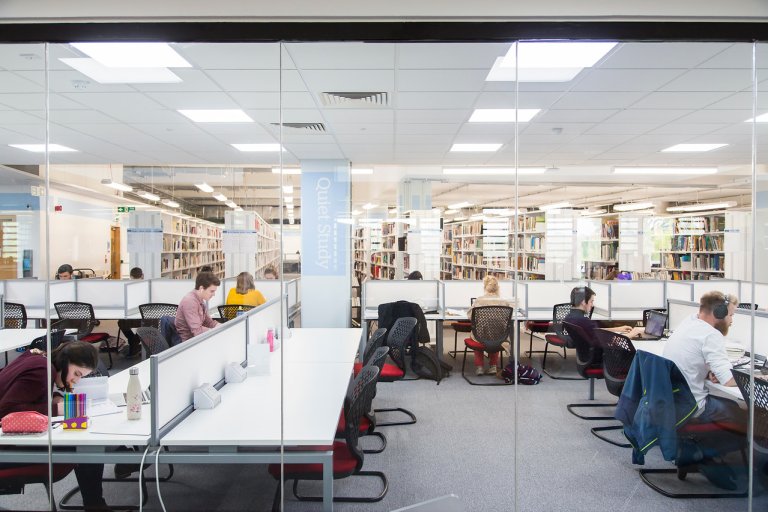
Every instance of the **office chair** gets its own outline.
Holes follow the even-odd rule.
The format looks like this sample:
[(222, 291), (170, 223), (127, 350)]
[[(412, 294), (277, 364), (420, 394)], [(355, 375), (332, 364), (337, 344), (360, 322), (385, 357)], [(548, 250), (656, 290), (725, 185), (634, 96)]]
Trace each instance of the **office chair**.
[[(602, 349), (603, 369), (604, 378), (608, 391), (616, 397), (620, 397), (630, 368), (636, 352), (635, 348), (629, 338), (624, 335), (601, 329), (595, 329), (594, 334), (597, 342)], [(615, 425), (611, 426), (591, 427), (591, 433), (602, 440), (619, 447), (630, 448), (631, 444), (618, 442), (600, 434), (600, 432), (621, 430), (623, 425)]]
[(103, 332), (92, 333), (93, 328), (98, 325), (92, 305), (90, 303), (76, 302), (58, 302), (54, 304), (59, 320), (51, 327), (64, 328), (78, 328), (77, 339), (89, 343), (101, 343), (105, 344), (110, 363), (109, 370), (113, 367), (112, 354), (112, 350), (116, 347), (111, 347), (109, 343), (110, 334)]
[[(49, 480), (49, 472), (48, 465), (44, 464), (31, 464), (27, 465), (21, 465), (10, 468), (0, 469), (0, 495), (23, 494), (27, 485), (36, 484), (42, 484), (46, 490), (46, 494), (49, 494), (50, 490), (49, 486), (65, 478), (74, 469), (74, 465), (64, 464), (54, 464), (52, 472), (53, 476), (52, 480)], [(52, 503), (55, 504), (55, 498)]]
[(244, 305), (221, 305), (217, 307), (219, 314), (220, 318), (224, 321), (230, 320), (236, 317), (240, 313), (245, 312), (254, 308), (256, 306)]
[(560, 376), (551, 373), (547, 370), (546, 365), (547, 357), (549, 352), (548, 347), (552, 345), (563, 348), (562, 358), (566, 359), (566, 348), (574, 348), (573, 342), (567, 331), (563, 327), (562, 323), (571, 310), (570, 302), (553, 305), (553, 319), (551, 323), (551, 331), (545, 335), (545, 345), (544, 354), (542, 362), (542, 371), (550, 377), (556, 380), (585, 380), (581, 377)]
[(159, 321), (158, 329), (169, 346), (174, 346), (182, 342), (175, 325), (175, 317), (166, 315), (161, 317)]
[(362, 361), (354, 363), (353, 371), (355, 376), (359, 373), (363, 366), (370, 364), (371, 358), (378, 349), (383, 346), (386, 338), (387, 329), (383, 328), (379, 328), (371, 335), (365, 346)]
[[(753, 437), (752, 446), (754, 450), (762, 455), (764, 462), (768, 456), (768, 381), (756, 378), (754, 380), (754, 390), (751, 389), (750, 382), (749, 373), (743, 370), (733, 369), (732, 373), (735, 381), (740, 390), (745, 401), (748, 405), (754, 402)], [(764, 474), (763, 478), (768, 478), (768, 464), (762, 468), (757, 468), (762, 470)]]
[[(602, 352), (593, 336), (580, 326), (569, 322), (563, 322), (563, 326), (569, 334), (575, 348), (577, 357), (576, 361), (577, 369), (580, 375), (589, 381), (589, 389), (588, 400), (593, 401), (595, 398), (594, 394), (595, 380), (604, 378)], [(604, 407), (615, 407), (617, 403), (592, 403), (590, 404), (567, 404), (567, 410), (580, 419), (591, 420), (612, 420), (615, 416), (590, 416), (578, 414), (574, 409)]]
[(500, 381), (483, 383), (472, 381), (465, 373), (465, 369), (468, 349), (492, 353), (500, 352), (499, 368), (503, 368), (503, 343), (509, 339), (512, 317), (514, 309), (508, 306), (481, 306), (472, 309), (471, 323), (472, 327), (472, 337), (465, 339), (464, 358), (462, 365), (462, 376), (470, 385), (485, 386), (499, 386), (513, 384)]
[(3, 314), (4, 328), (13, 329), (22, 329), (27, 327), (27, 320), (28, 320), (25, 306), (19, 303), (5, 302), (3, 305)]
[[(382, 370), (379, 376), (379, 381), (384, 382), (392, 382), (400, 380), (404, 380), (406, 373), (406, 347), (417, 324), (417, 320), (412, 317), (403, 317), (396, 320), (391, 328), (388, 332), (386, 343), (390, 350), (389, 357), (395, 364), (384, 363)], [(395, 412), (401, 412), (411, 419), (399, 422), (392, 422), (378, 423), (378, 427), (401, 425), (407, 425), (416, 423), (416, 416), (410, 411), (404, 408), (385, 408), (381, 409), (374, 409), (374, 413)]]
[[(364, 449), (363, 452), (367, 454), (374, 454), (383, 452), (387, 445), (387, 440), (383, 433), (375, 431), (376, 425), (376, 419), (374, 410), (370, 410), (365, 413), (360, 422), (360, 433), (364, 436), (373, 436), (379, 438), (381, 442), (381, 447), (377, 449)], [(389, 352), (389, 347), (378, 347), (374, 353), (369, 357), (367, 366), (374, 366), (379, 369), (379, 375)], [(343, 408), (337, 428), (336, 438), (343, 436), (345, 425), (345, 416), (347, 412)], [(374, 399), (376, 393), (374, 388)], [(358, 371), (355, 376), (360, 373)], [(378, 383), (378, 375), (376, 379)]]
[(544, 351), (533, 351), (532, 348), (534, 333), (541, 334), (549, 332), (552, 326), (552, 322), (547, 320), (530, 320), (525, 322), (525, 328), (529, 331), (530, 335), (529, 344), (529, 350), (526, 352), (529, 358), (535, 353), (544, 353)]
[[(66, 330), (64, 329), (60, 329), (56, 330), (51, 330), (51, 352), (57, 348), (62, 342), (64, 338)], [(47, 336), (41, 336), (32, 340), (32, 341), (26, 348), (26, 350), (37, 349), (43, 351), (47, 351)]]
[[(378, 495), (369, 497), (334, 497), (334, 502), (360, 502), (371, 503), (381, 501), (388, 491), (388, 482), (384, 473), (376, 471), (363, 471), (364, 454), (359, 445), (360, 420), (370, 408), (379, 370), (373, 366), (365, 366), (355, 379), (345, 398), (344, 410), (346, 411), (345, 418), (344, 441), (335, 441), (333, 445), (333, 478), (338, 479), (356, 476), (375, 477), (382, 482), (383, 489)], [(284, 480), (293, 480), (293, 494), (299, 501), (321, 501), (322, 497), (298, 495), (299, 480), (323, 480), (323, 465), (318, 463), (304, 464), (295, 464), (287, 463), (282, 466)], [(269, 464), (268, 471), (275, 479), (281, 480), (281, 464)], [(281, 485), (277, 485), (272, 511), (279, 511)]]
[(158, 328), (160, 318), (167, 316), (175, 317), (178, 308), (178, 304), (166, 303), (148, 303), (139, 305), (139, 309), (142, 320), (142, 326)]
[(158, 329), (151, 327), (141, 327), (137, 329), (137, 334), (139, 337), (142, 345), (148, 357), (159, 353), (170, 348), (166, 340)]
[(458, 333), (471, 333), (472, 329), (471, 321), (457, 321), (449, 324), (454, 331), (454, 348), (452, 351), (448, 351), (448, 355), (455, 359), (458, 351), (457, 346)]

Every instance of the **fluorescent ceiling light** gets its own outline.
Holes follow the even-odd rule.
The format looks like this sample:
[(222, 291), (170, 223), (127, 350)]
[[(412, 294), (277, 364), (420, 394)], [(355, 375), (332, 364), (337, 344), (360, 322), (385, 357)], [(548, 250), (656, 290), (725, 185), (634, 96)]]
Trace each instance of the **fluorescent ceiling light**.
[(225, 195), (221, 194), (214, 194), (213, 197), (217, 200), (221, 202), (226, 202), (228, 199)]
[(293, 194), (293, 186), (291, 185), (285, 185), (281, 187), (284, 194)]
[[(300, 175), (301, 173), (301, 169), (299, 168), (289, 168), (283, 167), (282, 170), (282, 174), (287, 175)], [(273, 167), (270, 171), (274, 174), (281, 174), (281, 168), (279, 167)]]
[(361, 207), (365, 210), (369, 210), (374, 208), (378, 206), (379, 205), (371, 203), (367, 203)]
[(629, 203), (617, 204), (613, 206), (613, 210), (621, 212), (629, 211), (642, 210), (654, 207), (654, 203), (650, 202), (638, 202), (636, 203)]
[(755, 118), (751, 118), (746, 120), (745, 122), (751, 123), (752, 122), (763, 123), (768, 122), (768, 113), (764, 113), (764, 114), (759, 115)]
[(190, 68), (193, 66), (166, 43), (124, 43), (71, 43), (72, 46), (105, 66), (113, 68), (135, 68), (139, 67), (150, 68), (181, 67)]
[(694, 204), (671, 207), (667, 207), (666, 211), (671, 212), (688, 212), (709, 210), (718, 209), (722, 209), (731, 207), (736, 206), (736, 202), (732, 201), (723, 202), (702, 204)]
[(484, 214), (482, 213), (475, 213), (477, 214), (473, 214), (468, 218), (471, 220), (475, 220), (484, 219)]
[(450, 209), (446, 209), (443, 213), (447, 215), (451, 215), (454, 214), (459, 213), (460, 210), (458, 209), (452, 209), (448, 208)]
[(293, 203), (294, 198), (292, 197), (294, 196), (285, 196), (284, 198), (284, 202), (287, 203)]
[(243, 208), (239, 206), (238, 205), (235, 209), (235, 211), (243, 211)]
[(584, 68), (578, 67), (556, 68), (524, 68), (504, 67), (504, 57), (498, 57), (485, 79), (485, 81), (516, 81), (518, 77), (520, 82), (568, 82), (574, 79)]
[(614, 174), (626, 174), (649, 175), (703, 175), (716, 174), (718, 170), (717, 168), (694, 167), (615, 167), (613, 171)]
[(181, 205), (177, 202), (169, 199), (162, 199), (161, 203), (169, 207), (173, 208), (177, 208)]
[(706, 152), (714, 150), (729, 145), (724, 143), (714, 143), (712, 144), (679, 144), (671, 146), (660, 151), (662, 152)]
[(131, 192), (134, 188), (130, 186), (122, 183), (112, 181), (109, 177), (101, 180), (101, 184), (119, 191), (127, 192)]
[[(514, 175), (516, 170), (514, 167), (443, 167), (443, 175)], [(542, 174), (546, 172), (547, 168), (523, 168), (517, 168), (517, 174), (524, 175)]]
[[(19, 149), (32, 152), (41, 153), (45, 152), (46, 148), (45, 144), (9, 144), (9, 146)], [(48, 144), (48, 152), (77, 152), (78, 150), (57, 144)]]
[(161, 197), (157, 195), (147, 191), (138, 191), (137, 195), (145, 199), (152, 201), (159, 201)]
[[(540, 112), (540, 109), (475, 109), (468, 122), (483, 122), (488, 123), (501, 122), (505, 123), (518, 122), (529, 122), (534, 116)], [(517, 119), (514, 118), (517, 114)]]
[(235, 207), (236, 209), (238, 205), (232, 201), (226, 201), (225, 204), (227, 206), (234, 209)]
[(572, 206), (570, 202), (566, 201), (562, 201), (562, 202), (553, 203), (545, 205), (540, 206), (539, 209), (544, 211), (552, 209), (564, 208)]
[(354, 175), (369, 175), (373, 174), (373, 168), (351, 168), (351, 174)]
[(448, 205), (448, 209), (453, 210), (459, 210), (459, 209), (468, 207), (473, 206), (474, 203), (473, 203), (465, 201), (463, 202)]
[(467, 217), (463, 216), (458, 216), (460, 217), (456, 217), (451, 221), (463, 221), (467, 220)]
[(548, 69), (577, 68), (591, 67), (602, 59), (618, 43), (612, 42), (584, 42), (557, 41), (553, 42), (523, 42), (512, 45), (504, 58), (502, 66), (508, 68), (524, 68), (529, 69), (544, 68)]
[[(240, 151), (245, 152), (279, 152), (281, 148), (280, 144), (266, 143), (268, 144), (230, 144), (234, 147)], [(284, 147), (282, 150), (285, 151)]]
[(514, 216), (518, 213), (513, 209), (485, 208), (487, 209), (483, 209), (483, 214), (491, 216), (508, 217)]
[(60, 61), (76, 70), (84, 75), (101, 84), (162, 83), (178, 83), (183, 82), (181, 78), (170, 70), (166, 68), (138, 67), (132, 68), (113, 68), (105, 66), (92, 59), (86, 58), (61, 58)]
[(581, 212), (581, 216), (594, 216), (601, 215), (607, 213), (607, 209), (598, 209), (594, 210), (584, 210)]
[[(245, 112), (239, 109), (188, 109), (184, 110), (176, 110), (181, 114), (193, 121), (199, 123), (254, 123), (253, 119), (248, 116)], [(246, 143), (241, 146), (247, 146)], [(238, 145), (233, 144), (236, 148)], [(273, 150), (278, 152), (278, 149)], [(240, 151), (247, 151), (242, 149)]]
[(201, 191), (207, 193), (211, 193), (214, 191), (213, 187), (212, 187), (205, 182), (201, 182), (203, 183), (195, 183), (195, 186)]
[(453, 144), (450, 150), (452, 152), (494, 152), (498, 150), (503, 144), (464, 144)]

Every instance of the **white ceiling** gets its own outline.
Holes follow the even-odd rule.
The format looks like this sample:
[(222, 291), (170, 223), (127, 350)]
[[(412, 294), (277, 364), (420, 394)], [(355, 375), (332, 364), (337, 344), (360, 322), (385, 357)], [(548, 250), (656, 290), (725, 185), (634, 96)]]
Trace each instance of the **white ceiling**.
[[(126, 181), (161, 188), (195, 204), (216, 204), (190, 185), (202, 175), (229, 187), (246, 205), (277, 205), (279, 180), (268, 169), (280, 163), (278, 153), (241, 153), (231, 143), (277, 143), (281, 132), (272, 123), (286, 122), (325, 123), (326, 133), (283, 128), (283, 165), (298, 165), (302, 159), (348, 159), (355, 166), (376, 167), (373, 177), (354, 177), (354, 201), (394, 203), (398, 181), (406, 177), (433, 179), (434, 201), (439, 207), (471, 196), (486, 204), (511, 204), (516, 195), (512, 178), (443, 177), (442, 165), (546, 166), (555, 168), (544, 175), (520, 178), (520, 204), (529, 207), (555, 195), (589, 204), (653, 197), (666, 201), (732, 197), (749, 202), (750, 189), (744, 182), (751, 174), (752, 124), (743, 122), (753, 116), (752, 51), (751, 44), (707, 43), (626, 43), (618, 45), (594, 67), (583, 70), (573, 81), (561, 83), (485, 82), (485, 77), (496, 59), (506, 54), (511, 44), (436, 44), (289, 43), (285, 44), (177, 44), (173, 46), (193, 67), (172, 70), (184, 81), (177, 84), (101, 85), (63, 64), (59, 58), (84, 56), (68, 45), (48, 46), (49, 74), (45, 77), (46, 49), (43, 45), (0, 45), (0, 163), (8, 165), (41, 165), (44, 156), (12, 148), (7, 144), (40, 143), (45, 139), (46, 99), (50, 102), (50, 141), (77, 149), (76, 153), (52, 153), (51, 164), (123, 164), (144, 170), (126, 175)], [(670, 177), (622, 177), (610, 174), (613, 166), (719, 166), (721, 173), (710, 179)], [(468, 123), (474, 108), (515, 108), (538, 108), (542, 111), (528, 123)], [(257, 122), (244, 124), (197, 124), (175, 110), (241, 108)], [(323, 106), (321, 92), (388, 92), (390, 105), (365, 107)], [(768, 112), (768, 47), (757, 50), (757, 114)], [(707, 153), (661, 153), (662, 148), (681, 143), (728, 143), (726, 147)], [(453, 143), (501, 143), (496, 153), (450, 153)], [(768, 163), (768, 125), (757, 125), (757, 163)]]

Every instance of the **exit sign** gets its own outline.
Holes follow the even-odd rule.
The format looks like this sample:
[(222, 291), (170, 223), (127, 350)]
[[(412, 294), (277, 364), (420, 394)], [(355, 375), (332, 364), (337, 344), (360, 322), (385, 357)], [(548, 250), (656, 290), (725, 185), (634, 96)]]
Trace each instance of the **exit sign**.
[(117, 212), (119, 213), (123, 213), (130, 212), (135, 210), (135, 207), (131, 206), (118, 206), (117, 208)]

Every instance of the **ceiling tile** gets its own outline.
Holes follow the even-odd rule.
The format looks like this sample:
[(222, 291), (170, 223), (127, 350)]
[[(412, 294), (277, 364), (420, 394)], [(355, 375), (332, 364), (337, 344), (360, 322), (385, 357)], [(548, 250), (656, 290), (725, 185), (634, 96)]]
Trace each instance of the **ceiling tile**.
[(473, 106), (477, 97), (477, 93), (473, 92), (401, 92), (396, 95), (395, 101), (398, 109), (402, 110), (413, 109), (453, 109), (460, 108), (471, 109)]
[(402, 69), (481, 69), (490, 70), (497, 57), (505, 56), (511, 45), (507, 43), (421, 43), (415, 44), (401, 43), (396, 45), (398, 67)]
[(286, 51), (291, 57), (296, 66), (301, 69), (316, 70), (320, 69), (327, 70), (358, 70), (393, 69), (395, 61), (395, 45), (383, 43), (362, 43), (347, 42), (343, 43), (285, 43), (284, 46)]
[(685, 70), (669, 69), (655, 69), (651, 70), (641, 69), (592, 69), (584, 72), (585, 76), (573, 86), (572, 91), (646, 91), (650, 92), (656, 90), (686, 71)]
[(397, 87), (399, 91), (474, 91), (479, 90), (483, 87), (488, 70), (463, 70), (400, 70), (397, 75)]
[(731, 43), (666, 43), (623, 43), (607, 57), (604, 61), (600, 63), (600, 67), (605, 69), (616, 68), (631, 69), (648, 68), (674, 68), (683, 69), (695, 67), (731, 47)]
[(752, 82), (751, 69), (695, 69), (686, 72), (658, 89), (662, 91), (698, 91), (735, 92), (751, 87)]

